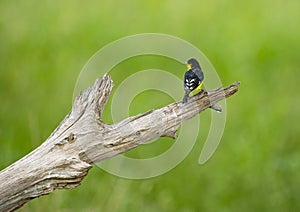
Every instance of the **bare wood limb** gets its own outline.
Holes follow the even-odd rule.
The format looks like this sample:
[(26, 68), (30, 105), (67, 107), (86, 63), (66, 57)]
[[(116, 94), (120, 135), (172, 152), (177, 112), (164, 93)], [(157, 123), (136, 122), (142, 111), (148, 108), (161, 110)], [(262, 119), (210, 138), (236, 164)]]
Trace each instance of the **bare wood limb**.
[(152, 110), (142, 114), (128, 118), (118, 123), (110, 125), (106, 124), (101, 121), (101, 115), (113, 87), (113, 84), (110, 76), (106, 75), (101, 79), (97, 79), (93, 86), (87, 89), (76, 97), (71, 111), (56, 129), (43, 144), (24, 157), (0, 172), (0, 211), (13, 211), (32, 199), (50, 193), (56, 189), (66, 189), (73, 188), (79, 185), (82, 180), (87, 174), (93, 163), (100, 161), (129, 150), (141, 144), (158, 137), (166, 136), (176, 138), (176, 132), (182, 122), (195, 116), (202, 111), (210, 107), (214, 108), (217, 102), (234, 94), (238, 89), (239, 83), (235, 83), (224, 88), (220, 88), (191, 97), (187, 103), (177, 102), (156, 110)]

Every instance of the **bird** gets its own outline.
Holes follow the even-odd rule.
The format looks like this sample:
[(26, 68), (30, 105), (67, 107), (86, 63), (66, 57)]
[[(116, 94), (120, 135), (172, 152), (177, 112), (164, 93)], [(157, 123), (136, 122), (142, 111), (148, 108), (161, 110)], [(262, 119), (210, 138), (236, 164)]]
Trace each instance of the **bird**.
[(184, 80), (184, 86), (185, 94), (183, 99), (183, 103), (186, 103), (188, 99), (190, 93), (194, 90), (200, 90), (203, 84), (204, 76), (204, 74), (200, 66), (198, 61), (194, 58), (191, 58), (185, 63), (187, 67), (187, 72), (185, 73)]

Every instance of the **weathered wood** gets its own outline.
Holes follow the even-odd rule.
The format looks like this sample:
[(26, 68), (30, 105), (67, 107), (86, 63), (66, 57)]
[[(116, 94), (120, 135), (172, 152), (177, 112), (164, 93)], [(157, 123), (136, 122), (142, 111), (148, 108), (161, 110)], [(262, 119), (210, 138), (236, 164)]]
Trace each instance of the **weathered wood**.
[(235, 83), (224, 88), (216, 89), (207, 93), (205, 92), (190, 98), (188, 103), (184, 104), (180, 101), (156, 110), (152, 110), (142, 114), (128, 118), (118, 123), (110, 125), (106, 124), (101, 121), (101, 114), (111, 92), (113, 85), (112, 81), (109, 75), (105, 75), (102, 79), (97, 79), (93, 86), (87, 89), (76, 97), (71, 111), (56, 129), (43, 144), (24, 157), (0, 172), (0, 211), (13, 211), (32, 199), (50, 193), (56, 189), (67, 189), (76, 187), (87, 174), (93, 163), (100, 161), (129, 150), (141, 144), (158, 137), (166, 136), (176, 138), (176, 132), (182, 122), (195, 116), (202, 111), (212, 106), (219, 101), (233, 95), (238, 89), (239, 83)]

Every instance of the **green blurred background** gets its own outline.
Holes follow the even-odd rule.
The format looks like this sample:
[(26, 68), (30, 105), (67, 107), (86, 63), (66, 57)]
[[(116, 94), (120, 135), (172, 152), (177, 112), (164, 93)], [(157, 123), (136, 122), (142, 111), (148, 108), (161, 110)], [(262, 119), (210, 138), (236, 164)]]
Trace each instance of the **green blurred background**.
[[(4, 168), (28, 153), (42, 143), (71, 109), (74, 85), (81, 69), (90, 57), (103, 46), (122, 37), (144, 32), (164, 33), (176, 36), (188, 41), (203, 51), (213, 64), (225, 85), (238, 81), (242, 82), (239, 92), (227, 101), (227, 123), (221, 143), (213, 157), (205, 165), (199, 165), (197, 161), (203, 144), (202, 129), (195, 147), (185, 160), (173, 170), (161, 176), (145, 180), (127, 180), (111, 175), (96, 167), (92, 168), (80, 187), (70, 190), (60, 190), (34, 200), (22, 207), (19, 211), (220, 211), (300, 211), (300, 163), (299, 144), (300, 132), (297, 122), (300, 118), (299, 108), (300, 102), (298, 92), (300, 57), (300, 4), (299, 0), (274, 1), (270, 0), (222, 1), (166, 1), (162, 0), (142, 1), (73, 1), (0, 0), (0, 169)], [(125, 63), (111, 72), (116, 86), (127, 76), (119, 74), (118, 70), (130, 69), (128, 75), (143, 68), (159, 68), (183, 70), (184, 67), (165, 58), (146, 57), (135, 62)], [(130, 114), (136, 114), (152, 108), (157, 108), (174, 101), (168, 96), (152, 90), (137, 97), (130, 108)], [(156, 155), (172, 145), (172, 139), (165, 139), (164, 143), (156, 142), (138, 148), (127, 154), (135, 157)], [(209, 111), (200, 115), (204, 130), (209, 127)], [(149, 101), (149, 96), (155, 96), (162, 101)], [(109, 110), (105, 112), (106, 121), (110, 122)], [(183, 73), (173, 73), (182, 78)]]

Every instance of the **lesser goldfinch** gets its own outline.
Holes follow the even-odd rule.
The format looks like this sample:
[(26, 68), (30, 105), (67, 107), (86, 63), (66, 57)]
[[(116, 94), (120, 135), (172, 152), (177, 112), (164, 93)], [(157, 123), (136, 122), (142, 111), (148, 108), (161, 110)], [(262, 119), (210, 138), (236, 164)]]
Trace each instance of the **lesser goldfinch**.
[(184, 77), (184, 86), (185, 94), (183, 99), (183, 103), (186, 103), (188, 99), (190, 93), (194, 90), (199, 90), (201, 89), (204, 78), (204, 75), (202, 70), (198, 62), (195, 58), (191, 58), (186, 62), (187, 70)]

